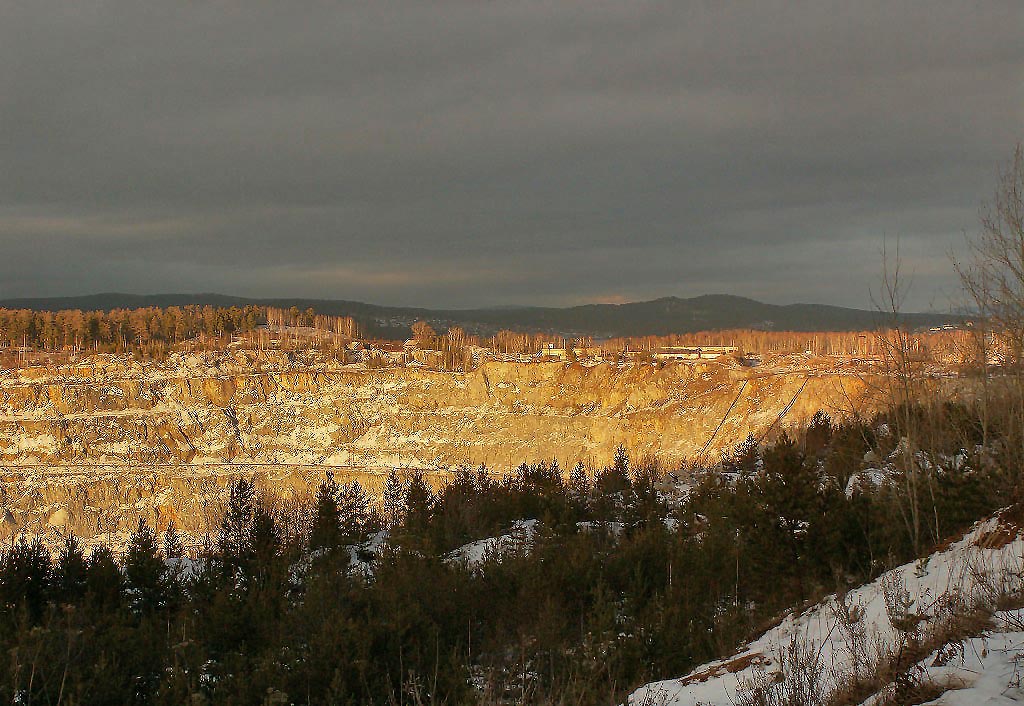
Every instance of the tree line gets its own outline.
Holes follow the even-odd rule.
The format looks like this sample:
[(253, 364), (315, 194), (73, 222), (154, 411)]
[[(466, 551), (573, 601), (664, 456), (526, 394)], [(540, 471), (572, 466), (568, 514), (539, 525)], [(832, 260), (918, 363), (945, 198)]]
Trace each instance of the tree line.
[(57, 312), (0, 308), (0, 348), (15, 351), (138, 353), (153, 356), (164, 354), (180, 343), (194, 342), (214, 348), (223, 347), (232, 337), (249, 334), (264, 326), (281, 327), (309, 327), (329, 335), (352, 338), (358, 335), (358, 325), (352, 317), (318, 315), (311, 308), (305, 311), (258, 306), (224, 307), (187, 305), (102, 311), (62, 310)]
[(46, 311), (0, 309), (0, 346), (11, 348), (25, 347), (50, 351), (70, 350), (106, 352), (122, 352), (160, 344), (167, 346), (199, 337), (218, 339), (237, 333), (250, 331), (266, 323), (266, 310), (261, 307), (186, 306), (154, 307), (100, 311), (67, 310), (54, 312)]
[(892, 338), (901, 334), (906, 336), (905, 346), (909, 353), (920, 359), (959, 363), (972, 361), (977, 354), (976, 335), (970, 328), (931, 331), (901, 332), (895, 329), (884, 328), (870, 331), (803, 332), (785, 331), (769, 331), (754, 329), (731, 329), (659, 336), (613, 338), (602, 342), (602, 348), (608, 351), (656, 351), (661, 348), (676, 346), (695, 347), (728, 346), (737, 348), (742, 352), (773, 354), (810, 352), (817, 355), (827, 355), (874, 358), (884, 355), (892, 346)]
[(302, 327), (311, 328), (349, 338), (355, 338), (359, 336), (359, 329), (358, 324), (352, 316), (333, 316), (318, 314), (311, 307), (303, 311), (294, 306), (288, 309), (273, 307), (267, 307), (265, 313), (267, 326), (280, 328), (289, 327)]

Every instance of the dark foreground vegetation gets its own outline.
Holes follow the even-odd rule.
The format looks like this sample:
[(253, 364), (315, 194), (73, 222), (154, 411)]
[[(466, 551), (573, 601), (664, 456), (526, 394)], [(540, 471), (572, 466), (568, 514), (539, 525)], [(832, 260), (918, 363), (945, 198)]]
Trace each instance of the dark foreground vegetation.
[[(727, 653), (788, 608), (842, 587), (863, 582), (886, 568), (913, 558), (993, 510), (1016, 501), (1022, 444), (1020, 404), (1005, 400), (984, 410), (951, 402), (899, 407), (878, 418), (835, 425), (823, 413), (797, 438), (782, 436), (769, 444), (744, 443), (712, 468), (663, 469), (654, 461), (631, 461), (624, 451), (597, 473), (538, 462), (498, 480), (482, 469), (465, 469), (435, 495), (420, 476), (390, 477), (381, 503), (373, 503), (357, 485), (338, 486), (328, 477), (306, 507), (285, 509), (244, 480), (233, 486), (221, 530), (199, 557), (186, 558), (173, 530), (161, 545), (152, 529), (141, 523), (122, 559), (102, 547), (85, 556), (73, 536), (54, 555), (40, 541), (11, 543), (0, 560), (0, 702), (20, 704), (223, 704), (612, 703), (643, 682), (684, 673), (696, 664)], [(501, 535), (522, 518), (538, 519), (533, 537), (471, 563), (451, 551), (473, 540)], [(692, 478), (688, 495), (677, 481)]]

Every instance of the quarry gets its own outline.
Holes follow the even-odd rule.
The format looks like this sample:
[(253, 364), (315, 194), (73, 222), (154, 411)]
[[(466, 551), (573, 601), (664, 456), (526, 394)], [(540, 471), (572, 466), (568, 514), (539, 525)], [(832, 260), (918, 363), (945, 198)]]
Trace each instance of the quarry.
[(878, 371), (872, 362), (806, 355), (767, 356), (760, 361), (729, 354), (712, 359), (571, 363), (547, 357), (534, 361), (488, 359), (466, 371), (441, 371), (414, 365), (381, 367), (339, 362), (336, 356), (294, 351), (237, 349), (224, 352), (178, 353), (149, 362), (116, 355), (81, 356), (62, 364), (32, 365), (6, 371), (0, 381), (0, 460), (3, 476), (2, 529), (6, 537), (23, 531), (44, 533), (70, 529), (87, 541), (129, 532), (142, 517), (162, 531), (173, 520), (180, 530), (201, 535), (217, 525), (225, 487), (235, 478), (247, 476), (283, 501), (306, 497), (329, 470), (341, 483), (356, 480), (376, 494), (390, 470), (421, 470), (434, 487), (442, 485), (453, 468), (482, 466), (498, 476), (525, 461), (556, 460), (564, 470), (579, 462), (592, 469), (607, 463), (621, 444), (633, 458), (656, 458), (668, 469), (694, 460), (712, 460), (751, 435), (758, 439), (804, 424), (820, 409), (837, 419), (870, 412), (879, 401)]

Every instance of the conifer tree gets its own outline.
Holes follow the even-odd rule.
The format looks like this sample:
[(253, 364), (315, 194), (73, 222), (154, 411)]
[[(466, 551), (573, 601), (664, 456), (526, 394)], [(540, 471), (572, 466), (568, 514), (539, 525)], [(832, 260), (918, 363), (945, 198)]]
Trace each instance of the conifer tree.
[(309, 538), (309, 547), (311, 551), (332, 551), (340, 547), (343, 543), (341, 524), (341, 519), (338, 502), (339, 488), (333, 477), (333, 473), (328, 471), (326, 477), (319, 485), (315, 500), (315, 512)]
[(58, 600), (69, 603), (77, 602), (85, 593), (87, 564), (80, 543), (70, 530), (65, 537), (54, 570), (54, 592)]
[(605, 468), (595, 480), (594, 487), (603, 495), (608, 496), (625, 493), (629, 488), (631, 484), (629, 472), (630, 468), (630, 460), (624, 445), (620, 444), (616, 449), (612, 465)]
[(369, 533), (375, 530), (375, 519), (369, 497), (358, 481), (343, 485), (340, 489), (338, 506), (340, 519), (342, 543), (352, 545), (364, 542)]
[(184, 547), (173, 520), (171, 520), (168, 525), (165, 535), (163, 545), (163, 554), (168, 559), (176, 559), (184, 556)]
[(169, 596), (169, 587), (167, 577), (167, 568), (158, 550), (155, 532), (149, 527), (144, 518), (140, 518), (136, 531), (131, 535), (124, 562), (124, 571), (126, 583), (132, 606), (138, 613), (149, 613), (165, 606)]
[(633, 524), (646, 524), (658, 519), (663, 518), (666, 511), (664, 504), (657, 491), (657, 484), (660, 478), (660, 468), (656, 460), (649, 458), (633, 465), (631, 476), (630, 511)]
[(570, 472), (568, 482), (568, 492), (570, 501), (578, 515), (584, 515), (588, 506), (591, 489), (591, 483), (582, 460), (577, 462)]
[(819, 488), (820, 482), (816, 464), (807, 462), (797, 444), (784, 432), (780, 439), (763, 455), (765, 478), (760, 484), (764, 503), (771, 513), (776, 516), (787, 537), (795, 540), (814, 517), (818, 509)]
[(6, 550), (0, 560), (0, 591), (3, 597), (3, 603), (9, 607), (26, 606), (31, 620), (36, 621), (40, 618), (49, 595), (52, 575), (52, 566), (50, 554), (40, 537), (31, 540), (21, 537)]
[(816, 454), (822, 451), (827, 447), (831, 440), (834, 430), (831, 419), (827, 413), (823, 410), (818, 410), (813, 416), (805, 432), (805, 445), (806, 453), (810, 455)]
[(278, 555), (282, 541), (281, 533), (275, 519), (258, 495), (254, 483), (244, 478), (239, 478), (231, 488), (228, 503), (218, 536), (216, 557), (221, 580), (226, 581), (233, 587), (244, 591), (256, 586), (264, 586), (277, 569)]
[(275, 575), (282, 541), (281, 533), (273, 516), (263, 502), (257, 499), (249, 532), (248, 544), (251, 548), (251, 562), (246, 566), (241, 567), (246, 578), (253, 581), (259, 586), (266, 586)]
[(251, 542), (251, 532), (256, 502), (254, 483), (244, 478), (240, 478), (231, 487), (228, 503), (217, 538), (217, 553), (223, 572), (223, 578), (230, 581), (236, 578), (239, 571), (250, 568), (253, 558), (253, 548)]
[(758, 470), (760, 458), (759, 445), (753, 434), (748, 434), (747, 438), (736, 446), (731, 455), (723, 459), (723, 470), (746, 476), (753, 474)]
[(433, 515), (435, 502), (434, 494), (420, 471), (415, 471), (410, 477), (406, 489), (405, 504), (405, 514), (402, 526), (404, 536), (408, 543), (421, 545), (425, 542), (431, 519)]
[(630, 461), (625, 445), (620, 443), (617, 447), (614, 455), (613, 464), (613, 469), (616, 473), (624, 475), (629, 473), (630, 467)]
[(496, 483), (485, 465), (481, 464), (477, 470), (474, 479), (474, 486), (478, 495), (482, 495), (489, 494), (494, 491)]
[(110, 549), (105, 545), (101, 545), (92, 550), (87, 563), (85, 582), (85, 591), (90, 605), (101, 611), (114, 609), (121, 604), (124, 587), (124, 577), (114, 558)]
[(401, 525), (405, 514), (405, 486), (396, 470), (392, 469), (387, 478), (381, 501), (381, 513), (386, 529), (392, 530)]

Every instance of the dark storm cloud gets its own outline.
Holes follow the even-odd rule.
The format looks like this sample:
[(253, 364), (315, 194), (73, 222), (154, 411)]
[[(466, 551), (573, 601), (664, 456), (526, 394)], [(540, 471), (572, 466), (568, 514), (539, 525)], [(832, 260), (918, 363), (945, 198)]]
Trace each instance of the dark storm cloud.
[(803, 300), (863, 306), (880, 273), (882, 238), (900, 239), (905, 268), (915, 272), (913, 306), (942, 308), (956, 284), (945, 253), (976, 227), (978, 210), (1024, 126), (1024, 10), (1018, 2), (774, 3), (473, 2), (440, 3), (8, 3), (0, 15), (0, 296), (63, 294), (104, 290), (191, 291), (354, 298), (387, 303), (457, 306), (518, 302), (555, 304), (727, 291), (780, 302)]

